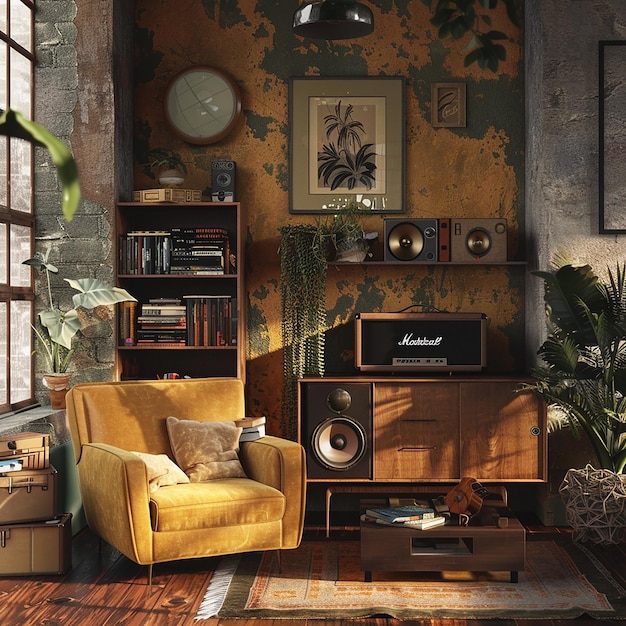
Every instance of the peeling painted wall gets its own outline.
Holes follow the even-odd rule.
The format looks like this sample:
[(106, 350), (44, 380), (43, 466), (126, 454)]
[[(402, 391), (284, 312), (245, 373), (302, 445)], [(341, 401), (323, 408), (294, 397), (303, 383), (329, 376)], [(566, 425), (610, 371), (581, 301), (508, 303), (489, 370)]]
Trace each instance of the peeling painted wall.
[[(438, 39), (430, 22), (430, 1), (372, 0), (376, 30), (370, 36), (352, 41), (301, 40), (291, 32), (292, 13), (298, 5), (276, 0), (208, 1), (136, 0), (135, 155), (160, 146), (181, 153), (190, 173), (184, 185), (209, 191), (211, 161), (228, 158), (237, 162), (237, 197), (248, 213), (249, 252), (247, 282), (249, 314), (248, 361), (249, 412), (280, 417), (282, 368), (278, 243), (278, 227), (286, 223), (311, 222), (314, 216), (289, 214), (288, 87), (290, 76), (404, 76), (406, 80), (406, 215), (410, 217), (506, 217), (509, 225), (509, 259), (524, 258), (524, 105), (521, 32), (508, 21), (502, 5), (491, 26), (508, 34), (507, 57), (498, 74), (463, 65), (464, 43)], [(426, 305), (449, 311), (482, 311), (490, 317), (488, 354), (490, 372), (520, 372), (524, 366), (524, 267), (457, 267), (409, 265), (329, 268), (327, 299), (328, 319), (327, 372), (352, 374), (353, 314), (363, 311), (397, 311), (411, 305)], [(162, 103), (168, 83), (180, 71), (192, 65), (211, 65), (233, 76), (242, 93), (245, 120), (229, 137), (211, 146), (193, 146), (177, 138), (166, 125)], [(429, 96), (432, 82), (466, 82), (467, 86), (467, 126), (463, 128), (432, 128)], [(153, 187), (154, 183), (135, 162), (135, 189)], [(374, 215), (365, 222), (366, 228), (383, 234), (383, 218)], [(281, 431), (274, 421), (272, 431)]]

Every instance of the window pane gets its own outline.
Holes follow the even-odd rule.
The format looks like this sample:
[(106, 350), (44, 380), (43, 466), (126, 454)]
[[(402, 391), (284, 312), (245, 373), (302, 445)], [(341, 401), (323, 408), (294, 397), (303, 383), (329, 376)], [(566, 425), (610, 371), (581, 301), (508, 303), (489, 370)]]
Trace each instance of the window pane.
[(32, 145), (28, 142), (20, 139), (10, 139), (11, 143), (11, 158), (10, 169), (11, 191), (11, 208), (15, 210), (27, 213), (32, 213), (31, 201), (32, 170), (31, 167)]
[(10, 67), (11, 107), (30, 119), (31, 115), (31, 90), (30, 90), (32, 66), (30, 61), (14, 50), (10, 50)]
[(6, 28), (7, 24), (6, 20), (7, 0), (0, 0), (0, 29), (4, 32), (6, 32)]
[(10, 282), (12, 287), (27, 287), (31, 285), (31, 267), (23, 264), (24, 261), (31, 257), (31, 228), (23, 226), (11, 225), (11, 237), (10, 244), (11, 254), (10, 269), (11, 267)]
[[(0, 46), (0, 108), (7, 109), (7, 85), (6, 78), (7, 54), (7, 50), (5, 46)], [(1, 15), (1, 8), (0, 13)]]
[(7, 150), (7, 138), (1, 135), (0, 140), (0, 205), (6, 207), (8, 202), (7, 195), (7, 172), (6, 168), (7, 156), (6, 152)]
[[(8, 229), (6, 223), (0, 223), (0, 284), (8, 285), (7, 243)], [(0, 330), (6, 327), (0, 326)]]
[(19, 1), (11, 1), (10, 16), (11, 38), (28, 51), (32, 51), (31, 24), (31, 10)]
[(15, 403), (27, 400), (32, 396), (31, 383), (31, 358), (32, 346), (31, 317), (32, 303), (28, 301), (12, 301), (11, 306), (11, 340), (10, 345), (11, 381), (11, 395), (10, 402)]
[(0, 333), (0, 405), (8, 403), (8, 388), (7, 384), (8, 380), (8, 354), (7, 333), (3, 330), (8, 328), (7, 309), (7, 303), (3, 301), (0, 304), (0, 329), (3, 329)]

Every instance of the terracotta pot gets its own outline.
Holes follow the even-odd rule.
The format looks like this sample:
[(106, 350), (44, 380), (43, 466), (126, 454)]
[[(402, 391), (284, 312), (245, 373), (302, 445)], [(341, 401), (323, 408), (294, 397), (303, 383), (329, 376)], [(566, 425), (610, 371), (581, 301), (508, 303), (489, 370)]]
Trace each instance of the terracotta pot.
[(51, 407), (54, 409), (62, 409), (66, 408), (65, 397), (69, 388), (72, 377), (71, 373), (57, 373), (53, 374), (47, 374), (43, 376), (43, 382), (45, 387), (49, 389)]

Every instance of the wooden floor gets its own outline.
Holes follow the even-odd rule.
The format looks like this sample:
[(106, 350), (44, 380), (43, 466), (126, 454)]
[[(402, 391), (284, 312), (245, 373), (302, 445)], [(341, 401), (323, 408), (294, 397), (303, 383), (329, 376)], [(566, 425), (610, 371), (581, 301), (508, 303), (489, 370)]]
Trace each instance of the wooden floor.
[[(319, 624), (321, 620), (250, 620), (214, 619), (195, 621), (194, 617), (201, 602), (217, 559), (202, 559), (155, 565), (152, 590), (148, 587), (146, 578), (147, 568), (138, 566), (105, 544), (99, 549), (100, 542), (88, 529), (78, 534), (73, 541), (73, 568), (64, 576), (0, 577), (0, 625), (5, 626), (265, 626), (285, 626), (312, 622)], [(599, 624), (610, 624), (582, 618), (574, 620), (417, 620), (407, 622), (386, 618), (366, 619), (324, 620), (324, 626), (340, 626), (360, 624), (375, 626), (389, 626), (410, 624), (436, 626), (545, 626)], [(618, 581), (626, 587), (626, 547), (623, 543), (619, 548), (597, 548), (596, 553)], [(323, 529), (306, 529), (307, 537), (322, 537)], [(333, 537), (357, 532), (349, 528), (333, 530)], [(529, 532), (562, 532), (558, 529), (532, 528), (527, 525)]]

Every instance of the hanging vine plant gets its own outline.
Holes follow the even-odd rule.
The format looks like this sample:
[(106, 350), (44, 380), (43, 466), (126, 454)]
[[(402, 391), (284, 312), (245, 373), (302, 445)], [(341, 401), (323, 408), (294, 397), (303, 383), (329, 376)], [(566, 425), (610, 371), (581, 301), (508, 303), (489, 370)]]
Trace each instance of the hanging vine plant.
[(327, 268), (325, 253), (325, 238), (319, 236), (319, 230), (316, 226), (299, 224), (280, 227), (280, 251), (281, 273), (280, 284), (281, 292), (283, 356), (283, 416), (289, 431), (286, 435), (296, 439), (297, 391), (297, 379), (305, 376), (324, 376), (324, 349), (326, 318), (326, 305), (325, 301)]

